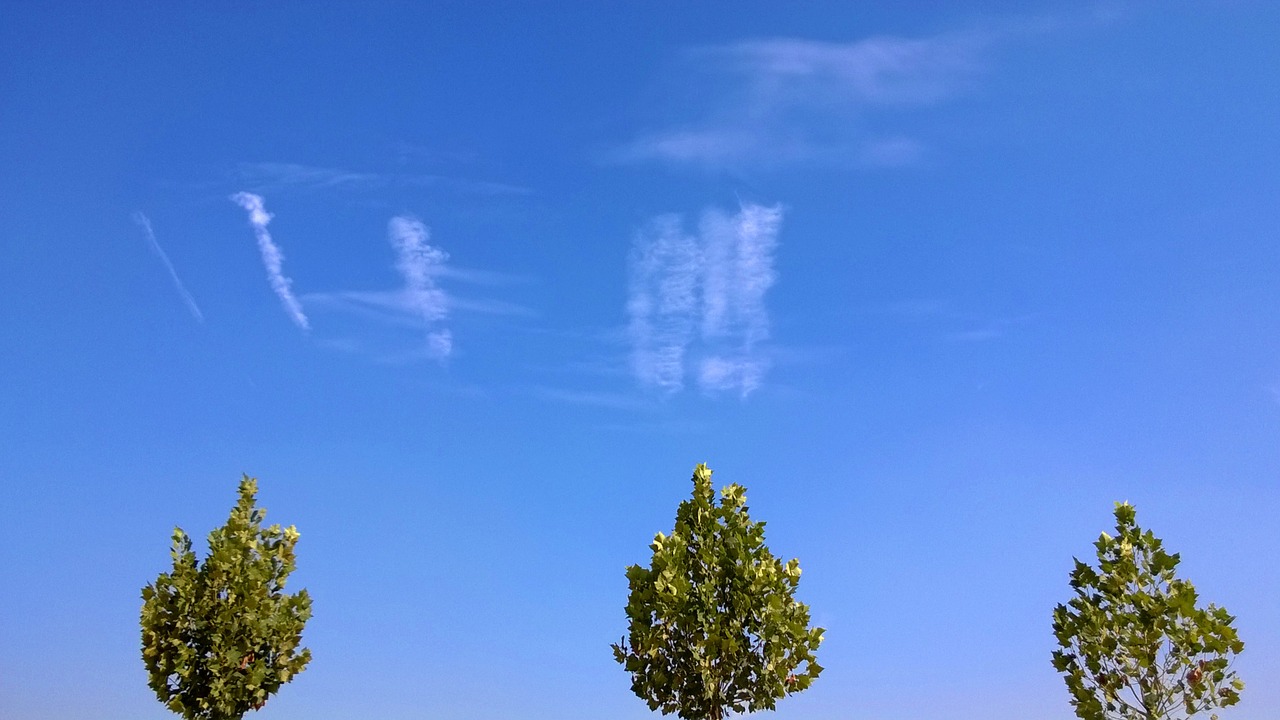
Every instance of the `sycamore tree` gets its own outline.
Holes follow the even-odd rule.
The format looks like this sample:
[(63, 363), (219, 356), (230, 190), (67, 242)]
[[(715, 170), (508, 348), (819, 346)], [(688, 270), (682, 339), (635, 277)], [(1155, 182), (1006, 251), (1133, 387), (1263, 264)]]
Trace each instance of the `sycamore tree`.
[(1096, 544), (1098, 568), (1077, 560), (1069, 580), (1076, 597), (1053, 611), (1053, 630), (1060, 648), (1053, 652), (1053, 666), (1063, 674), (1077, 715), (1084, 720), (1183, 720), (1203, 712), (1237, 704), (1244, 684), (1231, 669), (1232, 658), (1244, 649), (1226, 609), (1211, 604), (1200, 608), (1197, 593), (1191, 582), (1175, 577), (1180, 555), (1166, 553), (1161, 540), (1137, 526), (1135, 508), (1127, 503), (1116, 503), (1116, 535), (1102, 533)]
[(774, 709), (778, 698), (807, 689), (822, 670), (814, 654), (822, 640), (823, 628), (810, 628), (809, 607), (793, 598), (801, 573), (798, 561), (781, 562), (764, 544), (764, 523), (749, 519), (744, 487), (734, 484), (724, 487), (717, 504), (709, 469), (700, 463), (693, 472), (693, 496), (679, 505), (672, 535), (656, 534), (650, 566), (633, 565), (626, 570), (631, 592), (626, 608), (630, 635), (612, 646), (615, 658), (631, 674), (633, 691), (653, 709), (689, 720), (720, 720), (730, 714)]
[(304, 624), (311, 617), (311, 600), (305, 589), (291, 595), (284, 592), (286, 579), (296, 566), (294, 547), (300, 535), (293, 526), (261, 528), (265, 510), (255, 507), (256, 480), (245, 475), (239, 485), (239, 499), (226, 524), (209, 533), (209, 553), (202, 563), (198, 561), (189, 538), (180, 527), (174, 530), (172, 551), (173, 569), (142, 589), (142, 656), (149, 675), (149, 685), (165, 705), (188, 720), (237, 720), (249, 711), (261, 708), (270, 696), (306, 667), (311, 651), (299, 647)]

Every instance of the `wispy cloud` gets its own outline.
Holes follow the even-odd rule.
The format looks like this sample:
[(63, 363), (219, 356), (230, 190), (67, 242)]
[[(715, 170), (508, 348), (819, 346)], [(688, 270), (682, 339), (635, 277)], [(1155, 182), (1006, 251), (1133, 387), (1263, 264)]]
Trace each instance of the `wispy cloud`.
[(238, 180), (259, 192), (271, 192), (287, 190), (380, 190), (397, 187), (436, 187), (483, 195), (527, 195), (532, 191), (526, 187), (504, 183), (469, 179), (437, 174), (394, 172), (353, 171), (345, 169), (279, 162), (241, 163), (238, 168)]
[(136, 211), (132, 216), (133, 221), (141, 227), (153, 253), (159, 258), (167, 270), (177, 291), (192, 315), (199, 322), (204, 323), (204, 316), (193, 297), (179, 277), (167, 254), (158, 242), (149, 218), (142, 211)]
[(446, 328), (433, 329), (448, 315), (448, 301), (445, 292), (437, 286), (434, 276), (438, 268), (443, 268), (448, 257), (445, 252), (429, 244), (429, 234), (425, 225), (418, 219), (408, 216), (397, 216), (390, 220), (388, 226), (388, 236), (397, 256), (396, 267), (405, 280), (404, 297), (429, 330), (427, 336), (427, 347), (432, 356), (441, 359), (447, 358), (452, 352), (452, 333)]
[(672, 98), (669, 105), (691, 108), (683, 122), (644, 133), (614, 151), (610, 159), (620, 162), (661, 162), (709, 167), (793, 163), (858, 164), (870, 166), (900, 166), (918, 161), (924, 155), (925, 145), (893, 128), (894, 111), (935, 106), (963, 93), (983, 69), (988, 51), (1000, 39), (1047, 29), (1048, 22), (1011, 22), (963, 32), (948, 33), (926, 38), (874, 37), (846, 43), (790, 38), (759, 39), (693, 49), (682, 54), (678, 67), (683, 77), (690, 77), (693, 96), (680, 103)]
[(694, 51), (694, 56), (744, 78), (749, 85), (749, 112), (756, 114), (776, 113), (789, 104), (809, 105), (819, 92), (831, 92), (835, 102), (851, 103), (857, 107), (930, 104), (953, 94), (957, 83), (975, 67), (975, 52), (989, 40), (986, 34), (963, 33), (919, 39), (892, 37), (874, 37), (849, 43), (836, 43), (787, 38), (746, 41)]
[(267, 227), (273, 216), (265, 210), (262, 196), (240, 191), (229, 198), (238, 204), (248, 212), (250, 224), (254, 230), (270, 284), (280, 300), (286, 312), (295, 323), (304, 330), (309, 330), (309, 322), (291, 289), (291, 280), (282, 274), (283, 255), (272, 239)]
[(712, 208), (704, 213), (696, 236), (687, 234), (679, 216), (661, 216), (635, 236), (631, 257), (628, 308), (632, 368), (640, 384), (672, 393), (683, 388), (691, 348), (696, 351), (697, 381), (704, 392), (737, 391), (743, 398), (759, 388), (770, 363), (761, 346), (769, 338), (769, 319), (764, 296), (775, 281), (774, 256), (782, 218), (782, 208), (745, 204), (733, 216)]
[(309, 293), (301, 295), (300, 299), (307, 308), (313, 311), (337, 311), (371, 321), (386, 325), (405, 328), (420, 329), (422, 325), (422, 319), (414, 302), (401, 290), (394, 291), (345, 291)]
[[(340, 345), (376, 359), (395, 358), (399, 361), (445, 360), (455, 354), (453, 330), (444, 324), (453, 321), (455, 314), (471, 314), (501, 317), (531, 317), (536, 314), (526, 306), (492, 298), (461, 295), (451, 289), (455, 285), (468, 285), (487, 288), (531, 282), (530, 278), (497, 272), (454, 267), (447, 252), (432, 243), (430, 229), (419, 219), (410, 215), (392, 217), (387, 226), (387, 240), (395, 257), (394, 266), (404, 285), (395, 290), (344, 290), (303, 294), (299, 299), (310, 311), (335, 313), (357, 322), (347, 330), (360, 338), (346, 338)], [(412, 348), (405, 350), (405, 333), (385, 332), (389, 329), (413, 331)], [(370, 331), (370, 325), (383, 326), (383, 331)]]

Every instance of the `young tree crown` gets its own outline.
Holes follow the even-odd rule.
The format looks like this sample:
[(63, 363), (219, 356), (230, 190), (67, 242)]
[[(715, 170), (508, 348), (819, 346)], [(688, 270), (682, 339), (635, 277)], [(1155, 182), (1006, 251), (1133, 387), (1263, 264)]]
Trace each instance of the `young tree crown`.
[(692, 497), (679, 505), (672, 535), (657, 534), (650, 547), (653, 553), (649, 568), (635, 564), (627, 569), (630, 592), (626, 608), (630, 635), (612, 646), (616, 660), (632, 675), (632, 690), (652, 708), (690, 720), (719, 720), (731, 712), (742, 713), (773, 709), (778, 699), (809, 687), (822, 671), (814, 654), (821, 642), (824, 630), (810, 627), (809, 607), (793, 598), (801, 573), (798, 560), (779, 561), (764, 544), (764, 523), (750, 520), (744, 488), (735, 484), (724, 487), (717, 505), (709, 468), (701, 464), (694, 469)]
[(295, 545), (300, 535), (293, 526), (261, 528), (266, 511), (255, 506), (256, 480), (245, 475), (239, 485), (239, 498), (225, 525), (212, 531), (208, 537), (209, 552), (203, 562), (198, 561), (189, 538), (181, 528), (175, 528), (171, 553), (173, 568), (142, 589), (142, 654), (151, 686), (162, 703), (188, 720), (237, 720), (249, 711), (261, 708), (270, 696), (305, 668), (312, 654), (300, 646), (303, 625), (311, 617), (311, 599), (305, 589), (291, 595), (284, 592), (287, 577), (296, 567)]
[(1244, 685), (1231, 668), (1231, 661), (1244, 647), (1233, 625), (1235, 618), (1216, 605), (1197, 606), (1198, 595), (1192, 583), (1175, 576), (1180, 556), (1166, 552), (1160, 539), (1137, 525), (1135, 508), (1126, 502), (1115, 504), (1115, 534), (1102, 533), (1094, 544), (1098, 563), (1096, 568), (1075, 558), (1069, 582), (1076, 596), (1053, 611), (1053, 631), (1060, 648), (1052, 653), (1054, 667), (1063, 675), (1077, 715), (1084, 720), (1184, 720), (1205, 711), (1236, 704)]

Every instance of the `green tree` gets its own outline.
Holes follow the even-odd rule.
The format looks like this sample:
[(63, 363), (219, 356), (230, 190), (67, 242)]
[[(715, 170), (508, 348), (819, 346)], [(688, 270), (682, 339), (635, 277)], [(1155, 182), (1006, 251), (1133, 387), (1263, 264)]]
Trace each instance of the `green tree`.
[(1127, 503), (1115, 504), (1116, 535), (1102, 534), (1096, 542), (1098, 569), (1076, 559), (1069, 583), (1077, 595), (1065, 605), (1058, 605), (1053, 612), (1053, 630), (1060, 648), (1052, 653), (1054, 667), (1063, 674), (1077, 715), (1084, 720), (1181, 720), (1207, 710), (1236, 704), (1244, 685), (1231, 669), (1232, 658), (1244, 649), (1227, 611), (1210, 603), (1205, 609), (1197, 606), (1198, 595), (1192, 583), (1174, 577), (1180, 555), (1166, 553), (1159, 538), (1137, 526), (1135, 508)]
[(694, 469), (692, 499), (680, 503), (672, 535), (656, 534), (650, 568), (635, 565), (626, 569), (631, 591), (626, 608), (630, 635), (612, 646), (616, 660), (632, 675), (632, 690), (652, 708), (690, 720), (722, 720), (730, 711), (740, 713), (774, 709), (777, 699), (807, 688), (822, 670), (814, 655), (824, 635), (821, 628), (809, 629), (809, 608), (793, 598), (801, 573), (797, 559), (784, 563), (774, 557), (764, 543), (764, 523), (749, 519), (744, 487), (734, 484), (724, 487), (718, 505), (711, 482), (711, 470), (701, 464)]
[(181, 528), (175, 528), (172, 547), (173, 569), (142, 589), (142, 656), (149, 675), (149, 685), (165, 705), (188, 720), (237, 720), (249, 711), (261, 708), (270, 696), (302, 670), (310, 660), (310, 650), (299, 648), (303, 626), (311, 615), (311, 600), (305, 589), (291, 595), (284, 592), (286, 578), (296, 567), (294, 548), (299, 536), (294, 526), (261, 528), (265, 510), (255, 507), (256, 480), (244, 475), (239, 485), (239, 499), (226, 524), (209, 533), (209, 555), (199, 564), (189, 538)]

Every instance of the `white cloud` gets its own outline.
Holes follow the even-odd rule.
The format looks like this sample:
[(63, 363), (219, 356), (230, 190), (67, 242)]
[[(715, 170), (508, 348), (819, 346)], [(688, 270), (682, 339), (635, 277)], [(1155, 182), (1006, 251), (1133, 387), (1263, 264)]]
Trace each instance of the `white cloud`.
[(418, 219), (408, 216), (397, 216), (390, 220), (388, 226), (388, 236), (397, 256), (396, 267), (405, 280), (405, 298), (420, 318), (424, 326), (428, 328), (427, 347), (432, 356), (441, 359), (448, 357), (452, 351), (452, 335), (448, 329), (430, 329), (448, 316), (448, 298), (443, 289), (437, 286), (434, 277), (445, 264), (448, 257), (445, 252), (429, 244), (429, 233), (425, 225)]
[(835, 43), (798, 39), (772, 39), (742, 42), (696, 51), (694, 55), (743, 78), (750, 88), (748, 112), (759, 114), (777, 112), (789, 104), (812, 105), (822, 93), (830, 94), (826, 102), (849, 102), (859, 107), (932, 104), (954, 93), (958, 84), (975, 68), (975, 54), (986, 37), (975, 35), (944, 35), (922, 39), (875, 37), (849, 43)]
[(430, 357), (442, 359), (449, 356), (452, 352), (453, 348), (451, 331), (447, 329), (429, 332), (427, 338), (427, 350)]
[(776, 280), (773, 262), (782, 215), (780, 206), (744, 205), (738, 214), (729, 216), (715, 209), (705, 212), (701, 224), (701, 234), (704, 250), (704, 266), (702, 328), (704, 339), (715, 340), (727, 334), (739, 336), (747, 350), (768, 337), (768, 318), (763, 296)]
[[(537, 314), (526, 306), (493, 298), (460, 296), (443, 287), (451, 283), (488, 287), (532, 282), (530, 278), (497, 272), (457, 268), (448, 264), (448, 253), (430, 243), (430, 230), (420, 219), (406, 215), (393, 217), (388, 223), (387, 239), (395, 255), (395, 268), (403, 279), (403, 287), (395, 290), (348, 290), (310, 293), (300, 296), (308, 310), (335, 313), (357, 321), (358, 329), (347, 329), (358, 334), (360, 342), (349, 338), (335, 345), (336, 349), (354, 348), (379, 360), (395, 358), (397, 362), (427, 359), (442, 361), (454, 354), (453, 331), (443, 325), (456, 314), (464, 313), (497, 317), (531, 317)], [(401, 330), (412, 330), (413, 349), (404, 351), (405, 334)]]
[(167, 270), (176, 289), (192, 316), (199, 322), (204, 323), (204, 316), (193, 297), (179, 277), (167, 254), (159, 244), (156, 237), (150, 220), (143, 212), (137, 211), (132, 215), (133, 220), (141, 227), (152, 250), (162, 262)]
[(777, 278), (773, 263), (782, 216), (782, 208), (746, 204), (733, 216), (714, 209), (704, 212), (697, 237), (686, 234), (679, 216), (661, 216), (636, 236), (631, 256), (628, 310), (633, 369), (640, 383), (670, 393), (682, 389), (691, 347), (698, 338), (698, 383), (705, 392), (737, 391), (744, 397), (759, 388), (769, 364), (760, 347), (770, 334), (765, 295)]
[(760, 387), (769, 364), (762, 358), (741, 357), (731, 358), (713, 356), (703, 359), (699, 369), (699, 384), (706, 391), (717, 392), (737, 390), (745, 397)]
[(684, 232), (680, 217), (669, 215), (657, 218), (635, 236), (630, 261), (630, 284), (627, 308), (630, 318), (629, 330), (633, 345), (632, 366), (641, 383), (671, 392), (683, 388), (685, 349), (694, 335), (696, 310), (698, 306), (697, 289), (702, 260), (697, 240)]
[(844, 43), (785, 38), (753, 40), (695, 49), (684, 54), (679, 67), (696, 94), (684, 101), (671, 100), (671, 105), (690, 108), (681, 123), (642, 134), (613, 153), (611, 159), (621, 162), (653, 161), (708, 167), (809, 163), (902, 166), (919, 160), (924, 146), (917, 140), (895, 133), (886, 139), (876, 126), (892, 120), (889, 111), (934, 106), (962, 93), (981, 68), (984, 51), (998, 38), (1028, 29), (1012, 25), (977, 32), (945, 34), (926, 38), (875, 37)]
[(291, 280), (282, 274), (283, 255), (272, 239), (267, 227), (273, 216), (265, 210), (263, 199), (260, 195), (240, 191), (229, 198), (238, 204), (248, 212), (250, 224), (254, 231), (271, 286), (294, 323), (304, 330), (309, 330), (309, 322), (291, 289)]
[(448, 257), (445, 252), (429, 244), (429, 233), (425, 225), (418, 219), (406, 216), (400, 216), (390, 219), (388, 226), (388, 237), (397, 255), (396, 267), (405, 280), (406, 294), (427, 324), (443, 319), (447, 314), (447, 302), (445, 294), (436, 284), (433, 277), (445, 264)]
[(613, 154), (613, 158), (621, 162), (640, 162), (653, 160), (702, 165), (713, 165), (728, 164), (758, 151), (762, 139), (757, 133), (739, 129), (725, 128), (702, 128), (698, 129), (678, 129), (646, 135), (631, 142)]
[[(498, 316), (531, 316), (533, 312), (521, 305), (485, 298), (463, 298), (446, 291), (440, 284), (441, 279), (477, 285), (500, 285), (523, 281), (516, 277), (500, 273), (452, 268), (448, 263), (448, 253), (430, 243), (430, 231), (422, 221), (412, 216), (395, 216), (388, 222), (387, 239), (396, 257), (395, 268), (403, 279), (403, 288), (395, 290), (321, 292), (303, 295), (301, 299), (313, 310), (337, 311), (348, 316), (386, 326), (409, 329), (425, 335), (425, 341), (417, 340), (412, 352), (379, 350), (373, 354), (382, 357), (444, 360), (454, 353), (453, 334), (444, 324), (456, 311)], [(381, 344), (402, 345), (402, 340), (381, 333)], [(379, 333), (374, 333), (370, 340), (376, 344)]]

